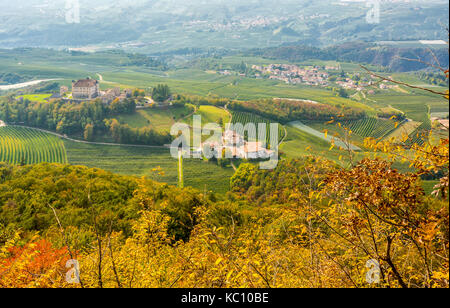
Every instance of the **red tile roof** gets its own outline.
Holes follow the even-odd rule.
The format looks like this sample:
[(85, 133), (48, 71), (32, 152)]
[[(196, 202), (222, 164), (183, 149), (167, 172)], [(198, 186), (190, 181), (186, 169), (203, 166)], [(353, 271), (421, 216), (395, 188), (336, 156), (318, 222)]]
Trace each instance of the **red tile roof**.
[(74, 83), (73, 87), (93, 87), (97, 85), (98, 81), (93, 79), (84, 79), (82, 80), (78, 80), (78, 81)]

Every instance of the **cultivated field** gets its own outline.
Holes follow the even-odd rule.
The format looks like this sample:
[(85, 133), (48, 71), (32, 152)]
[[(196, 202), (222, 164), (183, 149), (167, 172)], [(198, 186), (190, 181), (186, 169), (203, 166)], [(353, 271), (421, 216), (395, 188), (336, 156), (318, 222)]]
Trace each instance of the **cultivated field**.
[(351, 144), (347, 145), (344, 141), (339, 138), (329, 134), (326, 134), (316, 130), (315, 129), (304, 124), (299, 121), (295, 121), (288, 124), (289, 125), (296, 128), (297, 129), (306, 133), (312, 135), (325, 141), (329, 143), (329, 144), (333, 143), (337, 148), (340, 148), (347, 149), (349, 146), (351, 150), (355, 151), (359, 151), (361, 150), (358, 146)]
[(230, 122), (230, 117), (229, 113), (225, 110), (214, 106), (200, 106), (197, 111), (196, 114), (201, 116), (202, 118), (202, 122), (203, 124), (210, 123), (221, 123), (225, 124)]
[(12, 164), (35, 164), (44, 162), (53, 163), (67, 163), (67, 157), (64, 143), (57, 137), (33, 129), (18, 127), (7, 126), (5, 127), (0, 127), (0, 161)]
[[(266, 123), (266, 142), (269, 146), (271, 140), (276, 140), (277, 137), (279, 142), (281, 142), (285, 135), (285, 130), (282, 125), (278, 123), (278, 131), (274, 131), (270, 129), (270, 124), (275, 122), (257, 115), (249, 113), (244, 112), (232, 111), (233, 116), (232, 120), (233, 124), (239, 123), (244, 126), (249, 123), (254, 123), (257, 129), (259, 123)], [(237, 131), (242, 135), (244, 135), (244, 131)], [(259, 136), (259, 132), (257, 130), (257, 136)]]
[(395, 120), (381, 119), (370, 117), (355, 121), (349, 121), (345, 123), (344, 122), (344, 126), (350, 129), (354, 133), (364, 138), (371, 137), (378, 139), (381, 139), (387, 136), (397, 129), (400, 123), (396, 122)]
[[(155, 180), (173, 185), (178, 185), (178, 160), (170, 156), (169, 149), (126, 147), (100, 145), (82, 144), (68, 141), (64, 141), (67, 151), (68, 160), (71, 165), (84, 165), (90, 167), (95, 167), (120, 174), (128, 175), (145, 176)], [(200, 160), (183, 159), (183, 171), (184, 185), (204, 190), (205, 188), (209, 191), (218, 192), (225, 192), (229, 190), (229, 180), (234, 173), (233, 168), (223, 168), (214, 163)]]
[(118, 116), (118, 120), (123, 124), (127, 124), (131, 127), (136, 128), (146, 127), (148, 126), (158, 131), (170, 131), (171, 126), (177, 122), (183, 120), (192, 113), (192, 110), (187, 107), (181, 107), (177, 108), (154, 108), (138, 109), (134, 114), (128, 115), (122, 115)]
[[(85, 56), (79, 62), (77, 57), (55, 61), (52, 54), (45, 55), (46, 51), (0, 62), (0, 72), (11, 72), (35, 78), (62, 78), (58, 82), (63, 85), (70, 85), (71, 80), (88, 77), (96, 78), (97, 73), (102, 75), (101, 85), (102, 89), (114, 86), (147, 89), (161, 83), (168, 84), (173, 93), (206, 96), (215, 96), (241, 100), (282, 97), (286, 98), (311, 100), (340, 107), (351, 106), (365, 110), (367, 117), (361, 120), (342, 123), (353, 131), (352, 143), (356, 148), (363, 148), (364, 138), (373, 137), (382, 139), (407, 133), (414, 142), (423, 143), (423, 133), (431, 127), (430, 114), (443, 116), (448, 115), (448, 104), (440, 98), (426, 93), (405, 88), (382, 90), (376, 89), (373, 95), (356, 95), (358, 100), (339, 97), (329, 89), (299, 85), (290, 85), (274, 80), (249, 78), (236, 75), (227, 76), (218, 74), (216, 70), (191, 67), (163, 71), (130, 65), (125, 67), (118, 65), (116, 54), (109, 57)], [(101, 168), (123, 174), (145, 176), (174, 185), (178, 184), (178, 171), (177, 160), (170, 157), (165, 149), (151, 149), (90, 145), (64, 141), (68, 158), (59, 161)], [(317, 122), (302, 122), (302, 125), (280, 127), (279, 131), (269, 133), (278, 135), (280, 141), (285, 137), (285, 128), (288, 134), (281, 147), (284, 157), (300, 157), (306, 155), (321, 155), (338, 162), (344, 153), (337, 148), (341, 145), (338, 140), (335, 148), (330, 151), (331, 139), (337, 133), (341, 134), (342, 130), (334, 123), (330, 125)], [(228, 190), (229, 180), (233, 173), (233, 168), (220, 168), (216, 164), (195, 160), (183, 159), (184, 185), (189, 186), (221, 192)], [(117, 117), (119, 121), (135, 128), (151, 127), (159, 131), (168, 131), (175, 122), (192, 123), (192, 105), (184, 108), (152, 109), (141, 109), (131, 115), (121, 115)], [(231, 117), (226, 110), (212, 106), (197, 106), (196, 114), (202, 115), (202, 122), (228, 123)], [(48, 154), (31, 154), (40, 149), (38, 143), (28, 155), (26, 149), (24, 156), (13, 154), (10, 148), (6, 151), (2, 145), (2, 159), (19, 164), (24, 157), (31, 162), (59, 160)], [(243, 62), (249, 65), (274, 64), (274, 60), (252, 57), (231, 56), (218, 59), (217, 62), (225, 67)], [(245, 124), (249, 122), (266, 123), (271, 121), (248, 113), (233, 112), (233, 122)], [(379, 119), (377, 113), (390, 111), (403, 112), (410, 121), (399, 123), (397, 129), (395, 121)], [(415, 74), (393, 74), (395, 79), (416, 84), (423, 83)], [(348, 73), (363, 72), (357, 63), (340, 63), (341, 68)], [(27, 94), (24, 98), (44, 102), (47, 95), (41, 94)], [(309, 65), (337, 65), (337, 63), (307, 61)], [(20, 142), (14, 146), (18, 147), (17, 154), (22, 152)], [(153, 169), (159, 167), (164, 171), (163, 175)], [(328, 130), (328, 135), (325, 139), (324, 130)], [(47, 141), (46, 148), (51, 145)]]

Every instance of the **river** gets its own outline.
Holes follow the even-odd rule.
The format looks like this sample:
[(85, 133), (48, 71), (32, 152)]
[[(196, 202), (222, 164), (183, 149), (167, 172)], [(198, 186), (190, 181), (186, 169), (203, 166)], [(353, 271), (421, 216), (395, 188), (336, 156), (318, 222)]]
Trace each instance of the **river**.
[(62, 80), (60, 79), (44, 79), (42, 80), (35, 80), (22, 83), (15, 84), (9, 85), (0, 85), (0, 91), (2, 91), (18, 89), (22, 88), (39, 84), (43, 82), (59, 80)]

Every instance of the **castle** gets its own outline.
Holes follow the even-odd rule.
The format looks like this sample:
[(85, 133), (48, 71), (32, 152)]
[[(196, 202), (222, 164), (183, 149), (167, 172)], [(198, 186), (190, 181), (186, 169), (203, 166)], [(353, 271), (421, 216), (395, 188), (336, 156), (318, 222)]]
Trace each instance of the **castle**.
[(93, 79), (87, 78), (88, 79), (84, 79), (72, 82), (72, 98), (75, 99), (93, 99), (99, 96), (100, 94), (99, 83), (98, 81)]
[(100, 91), (99, 81), (93, 79), (88, 78), (76, 81), (72, 81), (72, 96), (65, 96), (69, 93), (69, 88), (65, 86), (60, 86), (60, 92), (58, 97), (68, 100), (82, 101), (89, 100), (100, 99), (103, 103), (108, 104), (112, 102), (116, 99), (123, 100), (131, 97), (133, 93), (133, 89), (126, 89), (122, 91), (119, 87), (108, 89), (104, 91)]

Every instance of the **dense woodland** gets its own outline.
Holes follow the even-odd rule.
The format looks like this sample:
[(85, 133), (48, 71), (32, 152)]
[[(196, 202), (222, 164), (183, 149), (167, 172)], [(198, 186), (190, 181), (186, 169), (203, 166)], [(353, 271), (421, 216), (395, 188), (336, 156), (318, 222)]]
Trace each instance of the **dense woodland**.
[(242, 102), (235, 101), (230, 104), (230, 109), (234, 110), (254, 113), (267, 118), (285, 123), (290, 121), (301, 120), (328, 121), (334, 117), (339, 117), (344, 120), (353, 120), (362, 118), (366, 115), (364, 111), (354, 107), (342, 106), (339, 107), (306, 101), (300, 101), (276, 99), (261, 99), (261, 100)]
[(423, 80), (433, 85), (436, 85), (444, 87), (448, 87), (449, 85), (449, 81), (446, 77), (446, 75), (442, 73), (430, 72), (420, 72), (416, 74)]
[(49, 102), (32, 102), (26, 99), (19, 101), (11, 98), (0, 102), (0, 119), (7, 123), (20, 125), (25, 124), (29, 126), (57, 132), (57, 133), (75, 136), (82, 135), (87, 141), (92, 141), (96, 135), (110, 133), (116, 141), (126, 144), (157, 145), (163, 145), (170, 142), (171, 138), (168, 133), (160, 133), (150, 128), (134, 129), (125, 124), (121, 124), (113, 118), (120, 114), (130, 114), (135, 112), (136, 108), (136, 104), (135, 99), (115, 100), (110, 104), (104, 104), (98, 100), (79, 103), (63, 101), (64, 100), (53, 100)]
[(152, 93), (152, 98), (157, 102), (163, 102), (170, 98), (171, 96), (171, 92), (168, 86), (167, 85), (159, 84), (157, 86), (153, 88)]

